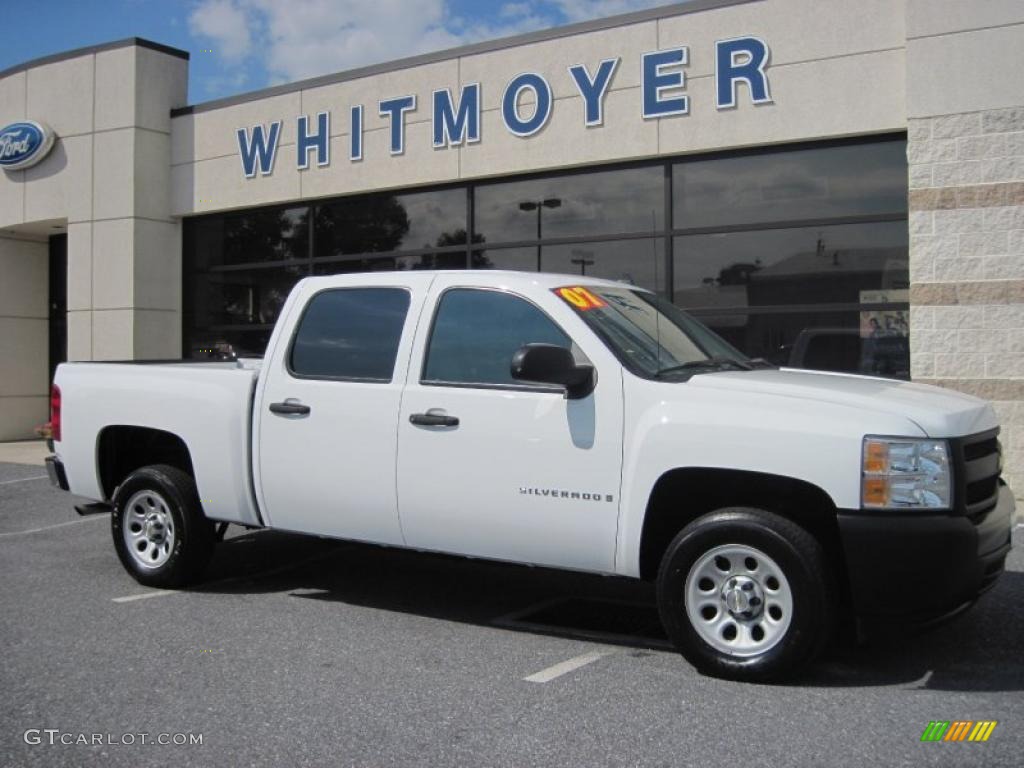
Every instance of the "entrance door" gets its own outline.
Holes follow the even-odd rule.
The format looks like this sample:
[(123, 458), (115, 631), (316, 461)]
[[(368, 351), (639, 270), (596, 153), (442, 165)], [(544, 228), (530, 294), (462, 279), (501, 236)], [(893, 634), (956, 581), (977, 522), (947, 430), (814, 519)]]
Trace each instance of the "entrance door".
[[(466, 287), (461, 276), (437, 277), (429, 306), (438, 303), (432, 324), (424, 318), (413, 359), (426, 361), (410, 372), (399, 418), (398, 486), (400, 519), (408, 546), (507, 560), (607, 572), (613, 571), (622, 447), (622, 382), (620, 366), (596, 348), (582, 349), (545, 310), (523, 297), (507, 291)], [(561, 387), (531, 385), (512, 379), (510, 370), (513, 354), (526, 343), (546, 343), (569, 347), (580, 364), (589, 360), (599, 367), (596, 390), (583, 399), (568, 399)]]
[(67, 360), (67, 234), (58, 234), (49, 237), (49, 383), (53, 381), (56, 367)]

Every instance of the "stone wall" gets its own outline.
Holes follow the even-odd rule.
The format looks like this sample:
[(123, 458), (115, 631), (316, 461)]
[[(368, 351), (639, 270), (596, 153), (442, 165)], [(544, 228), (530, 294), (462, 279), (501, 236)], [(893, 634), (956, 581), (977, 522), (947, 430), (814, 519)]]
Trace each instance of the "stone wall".
[(910, 164), (911, 310), (912, 375), (915, 380), (954, 388), (992, 401), (1003, 425), (1002, 439), (1005, 455), (1006, 477), (1018, 496), (1024, 495), (1024, 106), (909, 120), (908, 151)]

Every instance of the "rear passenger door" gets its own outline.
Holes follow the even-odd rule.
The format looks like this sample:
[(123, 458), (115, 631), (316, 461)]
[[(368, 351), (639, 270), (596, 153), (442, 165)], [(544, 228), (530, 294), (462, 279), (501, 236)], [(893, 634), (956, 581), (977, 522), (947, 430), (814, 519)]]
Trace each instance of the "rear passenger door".
[[(418, 333), (399, 423), (398, 483), (400, 517), (408, 546), (522, 562), (608, 572), (613, 571), (622, 447), (622, 368), (590, 333), (574, 340), (552, 313), (565, 309), (565, 323), (583, 325), (553, 298), (544, 309), (533, 300), (511, 291), (464, 286), (462, 276), (438, 276), (427, 306), (437, 305), (430, 323), (426, 311)], [(550, 343), (571, 348), (578, 363), (592, 362), (599, 372), (595, 391), (583, 399), (568, 400), (562, 388), (513, 380), (510, 373), (512, 355), (526, 343)]]
[(405, 328), (415, 320), (413, 292), (400, 285), (327, 288), (298, 299), (297, 307), (304, 306), (291, 337), (275, 340), (260, 378), (261, 394), (257, 397), (256, 432), (254, 464), (258, 467), (257, 486), (262, 508), (272, 527), (389, 544), (402, 544), (396, 505), (395, 482), (396, 425), (411, 334)]

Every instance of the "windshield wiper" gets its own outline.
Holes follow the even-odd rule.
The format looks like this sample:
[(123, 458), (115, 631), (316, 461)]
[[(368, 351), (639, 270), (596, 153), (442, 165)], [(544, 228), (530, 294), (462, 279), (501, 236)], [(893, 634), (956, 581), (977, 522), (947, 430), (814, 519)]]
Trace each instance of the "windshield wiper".
[(753, 366), (730, 357), (720, 356), (714, 356), (708, 358), (692, 361), (662, 369), (656, 373), (654, 377), (660, 377), (664, 375), (683, 372), (693, 372), (694, 374), (711, 371), (719, 371), (731, 369), (740, 370), (752, 370)]

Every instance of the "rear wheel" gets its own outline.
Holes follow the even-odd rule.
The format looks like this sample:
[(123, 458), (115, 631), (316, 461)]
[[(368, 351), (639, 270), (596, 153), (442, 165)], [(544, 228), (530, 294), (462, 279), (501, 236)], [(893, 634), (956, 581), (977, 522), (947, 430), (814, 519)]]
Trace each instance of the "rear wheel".
[(112, 532), (115, 548), (124, 567), (142, 584), (158, 587), (180, 587), (193, 582), (200, 577), (211, 557), (215, 540), (214, 524), (203, 515), (194, 480), (179, 469), (166, 465), (155, 465), (136, 470), (118, 488), (113, 499)]
[(835, 592), (820, 544), (805, 530), (774, 513), (752, 508), (727, 508), (707, 514), (684, 528), (667, 548), (658, 576), (658, 602), (663, 623), (674, 644), (691, 663), (707, 674), (739, 680), (766, 680), (783, 678), (811, 660), (826, 643), (832, 630)]

